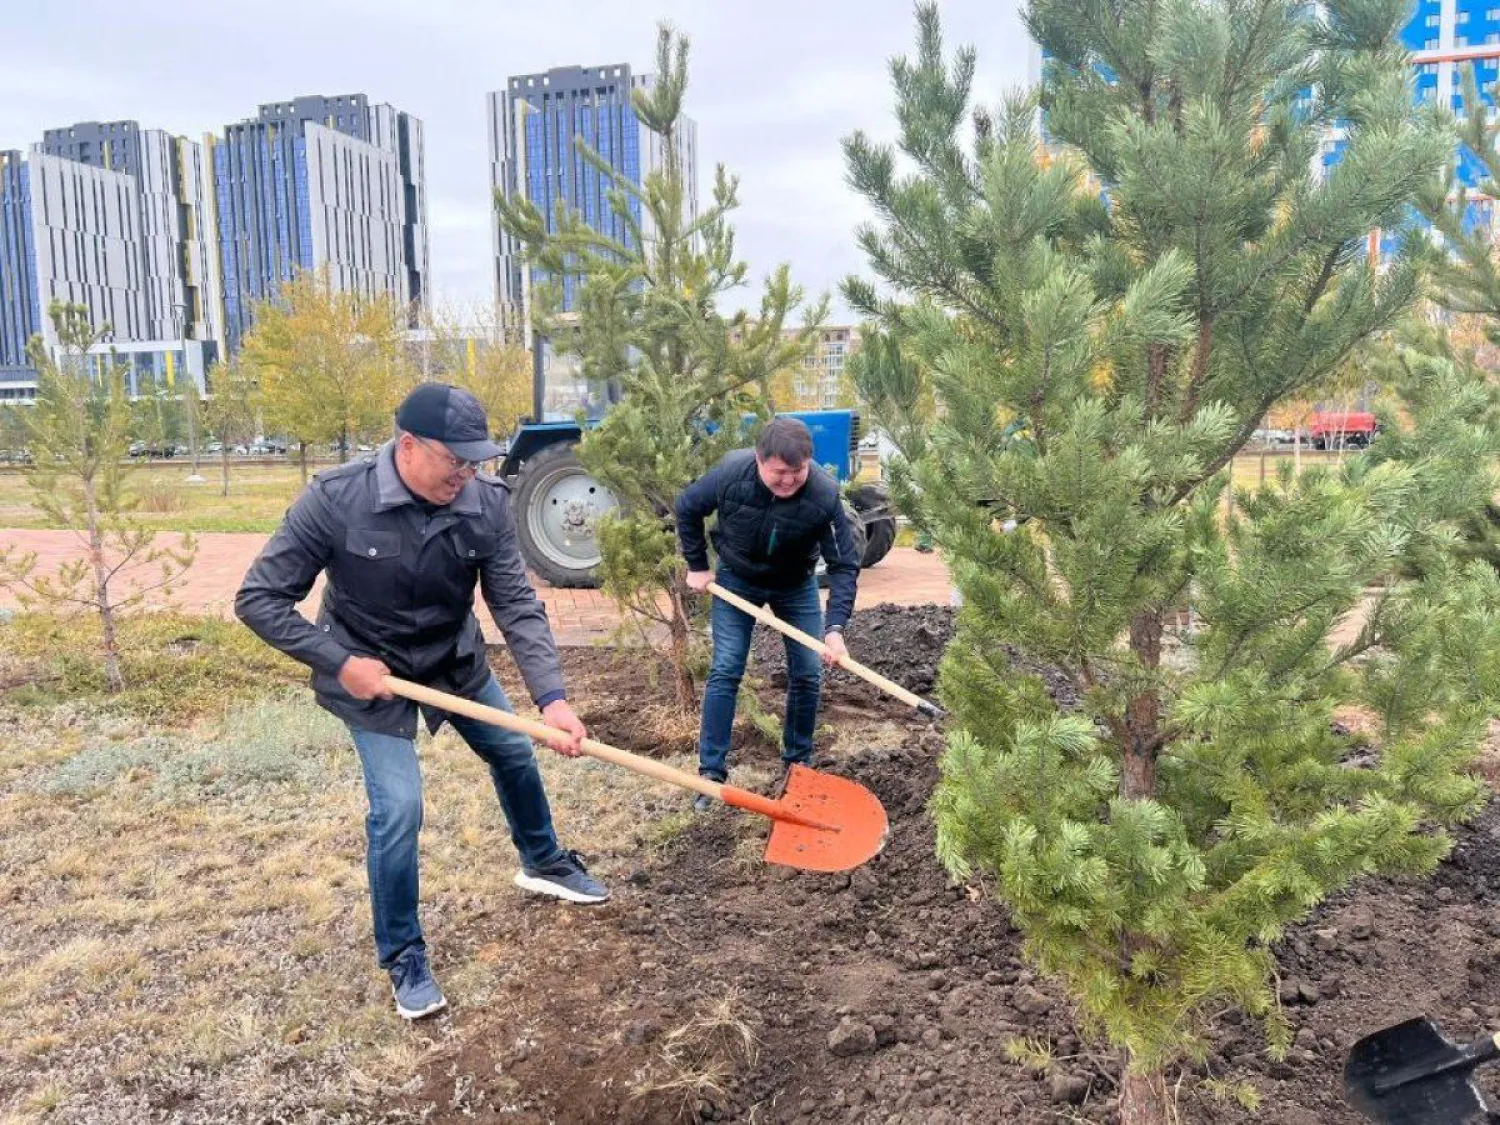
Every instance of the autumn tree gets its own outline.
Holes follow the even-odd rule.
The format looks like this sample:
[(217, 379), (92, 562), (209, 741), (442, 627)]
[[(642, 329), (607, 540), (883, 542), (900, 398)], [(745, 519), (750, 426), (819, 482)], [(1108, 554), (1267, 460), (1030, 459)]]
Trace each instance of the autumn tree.
[(262, 409), (260, 385), (252, 369), (235, 357), (213, 367), (208, 374), (209, 396), (203, 401), (202, 414), (206, 428), (221, 444), (221, 496), (229, 496), (231, 457), (234, 446), (242, 444), (248, 446), (257, 435)]
[(509, 339), (484, 317), (463, 318), (450, 314), (433, 316), (427, 327), (429, 338), (422, 343), (423, 351), (416, 368), (424, 380), (439, 380), (469, 390), (484, 406), (493, 434), (508, 434), (532, 408), (532, 355), (517, 342)]
[(260, 385), (265, 422), (269, 430), (287, 435), (299, 444), (303, 482), (307, 475), (307, 449), (310, 444), (334, 443), (343, 461), (357, 438), (388, 433), (392, 411), (402, 383), (404, 312), (394, 299), (384, 295), (370, 297), (333, 288), (326, 270), (302, 272), (285, 284), (275, 298), (256, 304), (252, 329), (245, 338), (240, 359)]

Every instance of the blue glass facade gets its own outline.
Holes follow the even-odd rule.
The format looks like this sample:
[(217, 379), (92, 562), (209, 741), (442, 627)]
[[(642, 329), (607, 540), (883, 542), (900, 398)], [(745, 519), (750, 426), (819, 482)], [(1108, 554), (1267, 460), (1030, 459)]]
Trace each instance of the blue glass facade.
[(315, 268), (307, 148), (304, 127), (310, 121), (371, 143), (370, 112), (366, 95), (350, 95), (338, 98), (311, 97), (261, 106), (259, 118), (229, 126), (215, 147), (213, 163), (222, 272), (226, 348), (234, 352), (250, 326), (255, 303), (273, 298), (298, 270)]
[(255, 303), (272, 298), (298, 269), (314, 267), (307, 173), (306, 146), (300, 129), (262, 122), (249, 122), (230, 127), (214, 152), (215, 189), (218, 200), (226, 344), (232, 352), (249, 327)]
[(34, 253), (29, 169), (18, 152), (0, 153), (0, 367), (28, 367), (27, 348), (29, 340), (42, 329)]
[[(555, 230), (558, 205), (578, 213), (590, 227), (628, 246), (631, 242), (630, 227), (615, 214), (608, 200), (611, 179), (585, 161), (573, 143), (579, 137), (625, 179), (639, 186), (643, 179), (642, 128), (630, 105), (632, 82), (628, 66), (566, 69), (510, 80), (510, 89), (528, 106), (519, 143), (524, 144), (524, 181), (515, 185), (544, 216), (549, 230)], [(569, 277), (563, 279), (563, 308), (574, 309), (577, 297), (576, 279)], [(639, 201), (631, 198), (629, 206), (632, 219), (639, 225), (643, 215)], [(533, 285), (548, 280), (541, 270), (531, 270)]]

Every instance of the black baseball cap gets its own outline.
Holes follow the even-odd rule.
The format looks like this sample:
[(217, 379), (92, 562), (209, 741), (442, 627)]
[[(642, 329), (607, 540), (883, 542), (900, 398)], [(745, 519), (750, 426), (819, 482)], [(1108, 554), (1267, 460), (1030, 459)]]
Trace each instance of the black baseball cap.
[(473, 463), (503, 456), (503, 448), (491, 439), (486, 414), (481, 404), (473, 394), (461, 388), (439, 383), (423, 383), (410, 392), (397, 409), (395, 420), (398, 429), (417, 436), (440, 441), (459, 459)]

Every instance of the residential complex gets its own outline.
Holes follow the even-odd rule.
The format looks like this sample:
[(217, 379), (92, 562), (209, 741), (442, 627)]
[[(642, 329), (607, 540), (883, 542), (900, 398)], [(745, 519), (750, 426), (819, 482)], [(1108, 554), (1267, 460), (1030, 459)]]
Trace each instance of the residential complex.
[[(845, 372), (848, 359), (859, 349), (860, 336), (858, 327), (829, 325), (820, 328), (816, 349), (805, 359), (801, 370), (793, 373), (790, 388), (798, 409), (821, 409), (852, 405), (852, 391)], [(796, 330), (789, 330), (788, 335), (796, 335)]]
[(423, 135), (420, 121), (387, 105), (371, 106), (365, 94), (334, 97), (308, 97), (260, 106), (258, 117), (227, 126), (222, 138), (209, 138), (214, 189), (213, 212), (223, 284), (224, 341), (232, 351), (249, 328), (254, 304), (273, 296), (299, 270), (325, 269), (335, 289), (371, 295), (385, 294), (414, 309), (426, 298), (428, 255)]
[[(653, 75), (635, 75), (626, 63), (602, 66), (557, 68), (541, 73), (509, 77), (505, 89), (487, 95), (491, 187), (505, 198), (530, 200), (545, 217), (550, 231), (554, 227), (558, 205), (577, 211), (590, 226), (629, 245), (631, 236), (624, 222), (615, 215), (606, 197), (611, 186), (609, 178), (587, 163), (574, 147), (578, 137), (595, 150), (613, 170), (635, 185), (666, 162), (665, 145), (639, 122), (631, 106), (632, 91), (651, 88)], [(522, 246), (493, 220), (493, 243), (496, 298), (502, 322), (530, 342), (533, 286), (542, 279), (524, 266)], [(695, 122), (683, 116), (675, 147), (687, 184), (686, 210), (690, 216), (698, 213), (697, 142)], [(652, 235), (649, 216), (643, 216), (638, 201), (633, 201), (630, 214), (648, 240)], [(574, 308), (574, 281), (564, 278), (563, 310)]]
[(31, 398), (35, 391), (35, 374), (26, 352), (31, 338), (38, 335), (51, 348), (58, 344), (47, 309), (54, 299), (86, 307), (94, 324), (110, 326), (111, 343), (162, 341), (160, 361), (165, 371), (203, 365), (190, 363), (180, 342), (191, 337), (190, 326), (181, 319), (192, 310), (192, 297), (179, 267), (188, 260), (180, 237), (147, 224), (159, 216), (146, 216), (140, 178), (118, 170), (36, 151), (26, 158), (15, 151), (0, 154), (0, 401)]
[(0, 152), (0, 400), (30, 398), (36, 382), (25, 348), (33, 335), (57, 347), (46, 311), (53, 300), (82, 304), (111, 334), (107, 345), (126, 367), (132, 390), (150, 379), (172, 382), (177, 371), (201, 381), (213, 359), (237, 348), (251, 321), (255, 302), (270, 298), (299, 269), (324, 270), (336, 289), (393, 297), (411, 310), (412, 324), (428, 297), (429, 273), (423, 128), (418, 118), (358, 95), (304, 97), (260, 106), (257, 116), (205, 137), (202, 144), (130, 121), (80, 123), (47, 130), (30, 153)]

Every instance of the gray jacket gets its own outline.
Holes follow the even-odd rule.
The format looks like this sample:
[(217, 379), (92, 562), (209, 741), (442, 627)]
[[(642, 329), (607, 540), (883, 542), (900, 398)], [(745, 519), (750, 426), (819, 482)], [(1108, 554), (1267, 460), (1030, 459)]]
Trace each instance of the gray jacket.
[[(538, 707), (564, 697), (561, 669), (543, 604), (532, 589), (520, 556), (507, 487), (498, 479), (482, 475), (468, 482), (453, 502), (429, 515), (400, 479), (394, 460), (394, 445), (389, 443), (376, 454), (318, 475), (293, 505), (247, 573), (234, 603), (237, 616), (267, 643), (309, 666), (318, 704), (356, 728), (414, 738), (417, 706), (406, 699), (359, 701), (343, 690), (336, 676), (350, 654), (379, 658), (398, 676), (471, 698), (486, 684), (489, 673), (481, 630), (473, 611), (476, 580)], [(329, 576), (315, 626), (295, 610), (321, 571)], [(436, 730), (447, 716), (442, 711), (421, 708), (430, 730)]]

